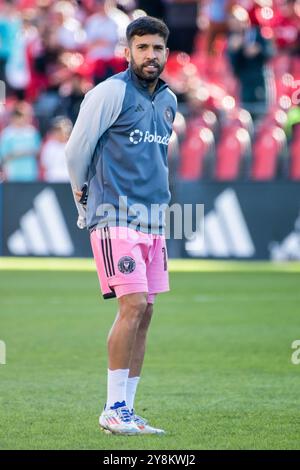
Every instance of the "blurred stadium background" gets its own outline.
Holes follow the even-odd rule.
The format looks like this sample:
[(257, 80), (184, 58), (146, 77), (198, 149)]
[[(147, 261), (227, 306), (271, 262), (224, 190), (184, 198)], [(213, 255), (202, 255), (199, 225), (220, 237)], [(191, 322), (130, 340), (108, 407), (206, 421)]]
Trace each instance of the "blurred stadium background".
[[(296, 430), (299, 425), (299, 371), (291, 361), (291, 344), (299, 335), (299, 320), (300, 238), (300, 0), (85, 0), (79, 1), (21, 0), (0, 2), (0, 287), (0, 338), (7, 345), (7, 364), (0, 368), (0, 448), (67, 448), (138, 449), (299, 448)], [(171, 30), (169, 45), (171, 52), (163, 77), (178, 97), (179, 106), (169, 152), (172, 202), (205, 204), (205, 238), (169, 240), (172, 292), (156, 301), (159, 313), (154, 320), (137, 409), (170, 431), (163, 441), (157, 438), (112, 440), (96, 431), (97, 417), (105, 393), (105, 337), (115, 313), (114, 302), (99, 302), (97, 281), (92, 259), (89, 243), (87, 232), (77, 230), (75, 210), (64, 161), (64, 148), (85, 93), (96, 84), (127, 67), (122, 56), (126, 26), (133, 19), (147, 13), (164, 19)]]
[[(20, 0), (0, 3), (0, 73), (2, 96), (0, 112), (0, 157), (1, 173), (0, 198), (0, 255), (24, 255), (91, 256), (87, 234), (79, 233), (74, 224), (75, 211), (67, 182), (68, 178), (64, 160), (64, 147), (76, 118), (84, 94), (92, 87), (109, 76), (126, 68), (123, 54), (126, 27), (130, 20), (147, 13), (163, 18), (171, 30), (169, 45), (171, 54), (163, 76), (178, 97), (179, 107), (169, 153), (170, 179), (174, 202), (205, 203), (205, 243), (173, 242), (169, 244), (169, 257), (235, 258), (288, 260), (300, 258), (299, 182), (300, 178), (300, 28), (300, 0), (224, 0), (182, 1), (92, 0), (77, 1)], [(52, 220), (57, 220), (56, 234), (51, 233)]]

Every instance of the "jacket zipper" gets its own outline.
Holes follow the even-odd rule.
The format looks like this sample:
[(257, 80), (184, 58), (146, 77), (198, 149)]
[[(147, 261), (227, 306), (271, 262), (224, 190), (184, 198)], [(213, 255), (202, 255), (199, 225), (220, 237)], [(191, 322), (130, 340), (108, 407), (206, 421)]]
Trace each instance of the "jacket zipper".
[(163, 86), (152, 95), (150, 99), (151, 99), (152, 108), (153, 112), (153, 119), (155, 131), (156, 135), (157, 133), (157, 125), (156, 114), (156, 110), (154, 102), (155, 97), (167, 87), (165, 86)]
[(152, 108), (153, 112), (153, 119), (154, 123), (155, 133), (157, 133), (157, 128), (156, 113), (154, 102), (154, 99), (151, 99)]

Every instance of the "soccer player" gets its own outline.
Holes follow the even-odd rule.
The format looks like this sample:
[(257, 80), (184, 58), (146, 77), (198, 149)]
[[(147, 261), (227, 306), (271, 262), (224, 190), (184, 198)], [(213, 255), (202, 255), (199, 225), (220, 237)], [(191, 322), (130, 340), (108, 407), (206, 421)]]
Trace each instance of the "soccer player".
[(134, 401), (144, 358), (147, 333), (153, 311), (153, 305), (156, 294), (169, 290), (166, 245), (164, 235), (164, 224), (161, 212), (153, 209), (159, 205), (167, 205), (170, 198), (168, 181), (167, 150), (177, 106), (176, 96), (159, 77), (164, 68), (168, 56), (167, 41), (169, 33), (167, 26), (160, 20), (146, 16), (137, 19), (128, 25), (126, 34), (128, 43), (124, 53), (129, 65), (126, 71), (115, 75), (98, 85), (86, 94), (66, 149), (66, 154), (71, 183), (79, 215), (77, 224), (81, 228), (88, 227), (102, 293), (104, 298), (118, 297), (118, 313), (108, 336), (108, 364), (107, 401), (99, 420), (100, 427), (108, 432), (127, 435), (138, 434), (164, 434), (163, 430), (152, 427), (146, 420), (135, 414)]

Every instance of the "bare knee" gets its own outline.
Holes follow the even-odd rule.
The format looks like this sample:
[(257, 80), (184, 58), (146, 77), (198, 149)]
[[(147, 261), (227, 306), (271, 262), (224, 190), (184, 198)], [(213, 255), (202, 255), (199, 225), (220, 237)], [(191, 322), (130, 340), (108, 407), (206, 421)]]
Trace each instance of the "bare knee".
[(131, 322), (135, 322), (138, 326), (142, 320), (147, 309), (147, 298), (146, 294), (140, 293), (138, 294), (129, 294), (124, 296), (119, 299), (119, 306), (120, 304), (119, 314), (121, 318)]

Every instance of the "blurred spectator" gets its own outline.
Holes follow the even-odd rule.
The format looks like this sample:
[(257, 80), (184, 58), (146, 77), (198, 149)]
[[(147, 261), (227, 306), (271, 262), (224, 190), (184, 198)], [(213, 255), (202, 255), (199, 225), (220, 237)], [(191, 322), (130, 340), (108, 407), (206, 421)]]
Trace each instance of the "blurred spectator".
[(165, 2), (162, 0), (150, 0), (152, 1), (146, 0), (138, 0), (137, 4), (138, 8), (146, 12), (149, 16), (153, 16), (159, 18), (163, 18), (165, 13)]
[(115, 51), (120, 39), (120, 30), (122, 27), (122, 22), (124, 19), (124, 35), (129, 19), (120, 9), (117, 13), (111, 5), (111, 1), (105, 0), (95, 0), (95, 12), (87, 20), (85, 26), (87, 37), (87, 59), (94, 61), (94, 75), (95, 83), (98, 83), (114, 73), (121, 71), (124, 68), (125, 60), (116, 58)]
[(38, 121), (40, 130), (42, 135), (45, 135), (49, 127), (49, 124), (53, 117), (62, 113), (62, 101), (59, 95), (58, 91), (58, 87), (54, 86), (49, 88), (41, 93), (38, 98), (34, 105), (35, 115)]
[[(116, 22), (118, 27), (118, 31), (119, 41), (125, 45), (126, 37), (126, 29), (131, 20), (128, 15), (131, 10), (132, 4), (131, 6), (132, 1), (123, 0), (124, 5), (123, 9), (117, 8), (117, 0), (108, 0), (108, 7), (107, 11), (108, 15)], [(124, 13), (126, 9), (129, 13)], [(126, 2), (128, 9), (125, 8)]]
[[(284, 0), (280, 2), (277, 9), (275, 9), (275, 13), (273, 23), (273, 31), (275, 39), (275, 42), (280, 53), (281, 52), (286, 52), (290, 54), (300, 54), (300, 19), (296, 12), (297, 1), (293, 0)], [(300, 7), (299, 2), (297, 7)]]
[(255, 25), (251, 26), (248, 13), (244, 8), (237, 6), (232, 12), (229, 18), (229, 27), (230, 33), (228, 41), (228, 53), (234, 74), (238, 78), (240, 85), (240, 97), (242, 106), (248, 110), (254, 119), (266, 111), (266, 101), (267, 103), (265, 76), (265, 67), (268, 60), (272, 55), (271, 43), (262, 37), (259, 27)]
[(168, 46), (171, 51), (182, 51), (191, 54), (194, 49), (194, 43), (195, 37), (198, 31), (197, 23), (198, 15), (198, 7), (199, 3), (198, 0), (165, 0), (165, 16), (164, 18), (170, 30), (170, 36), (168, 42)]
[(227, 21), (228, 21), (229, 6), (231, 5), (232, 0), (211, 0), (208, 6), (208, 16), (209, 24), (207, 38), (207, 45), (208, 53), (213, 53), (214, 49), (214, 43), (216, 39), (219, 35), (225, 35), (228, 31)]
[(137, 7), (137, 3), (136, 0), (116, 0), (116, 6), (118, 9), (119, 10), (125, 13), (130, 17), (131, 17), (131, 14), (135, 11)]
[(22, 17), (12, 2), (4, 2), (1, 8), (0, 19), (0, 36), (1, 78), (5, 80), (7, 84), (7, 92), (9, 92), (10, 87), (20, 99), (24, 99), (26, 87), (29, 85), (30, 79), (30, 73), (26, 48), (26, 38), (24, 34)]
[(74, 124), (77, 118), (79, 111), (80, 106), (85, 94), (88, 92), (92, 85), (86, 78), (78, 73), (74, 73), (71, 78), (69, 82), (64, 85), (60, 90), (60, 95), (62, 99), (62, 104), (61, 108), (64, 113), (72, 122)]
[(0, 79), (3, 80), (5, 79), (5, 67), (13, 49), (14, 39), (16, 31), (18, 28), (19, 23), (14, 5), (8, 2), (6, 2), (0, 6)]
[(54, 2), (51, 12), (51, 38), (52, 44), (59, 48), (63, 48), (67, 50), (79, 50), (84, 46), (86, 38), (86, 34), (82, 27), (81, 23), (76, 18), (76, 11), (74, 6), (71, 2), (63, 1)]
[(40, 135), (36, 128), (32, 125), (32, 108), (27, 102), (20, 102), (15, 105), (12, 113), (9, 124), (2, 132), (0, 136), (0, 161), (4, 174), (4, 178), (8, 181), (35, 181), (38, 176), (38, 168), (37, 157), (40, 149), (41, 141)]
[(65, 147), (72, 130), (72, 124), (70, 120), (65, 117), (61, 116), (54, 119), (50, 128), (49, 133), (42, 148), (40, 160), (42, 173), (42, 179), (48, 182), (67, 182), (69, 180), (65, 157)]

